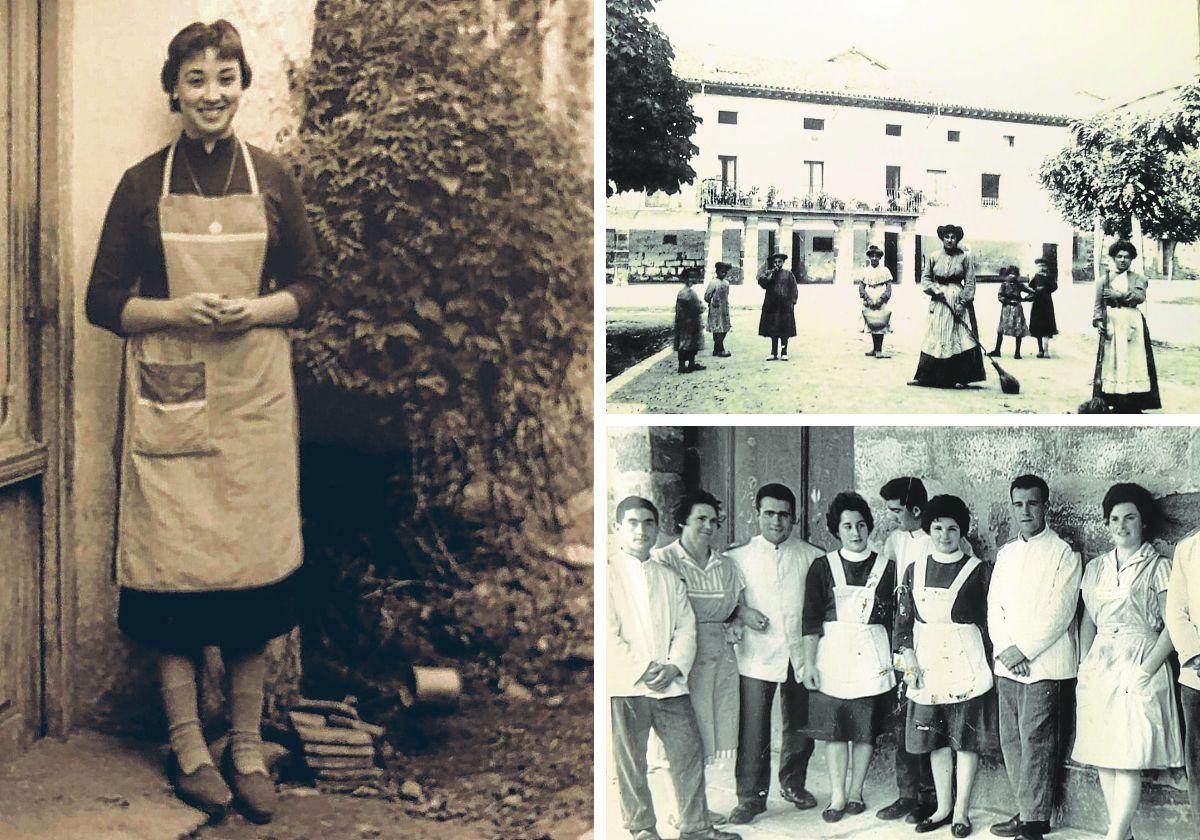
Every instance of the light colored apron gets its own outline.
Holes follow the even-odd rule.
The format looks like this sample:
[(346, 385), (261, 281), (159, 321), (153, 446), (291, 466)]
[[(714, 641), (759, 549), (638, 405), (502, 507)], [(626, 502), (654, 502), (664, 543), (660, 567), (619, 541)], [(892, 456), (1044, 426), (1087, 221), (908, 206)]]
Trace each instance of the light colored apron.
[[(1105, 335), (1100, 388), (1107, 394), (1123, 394), (1144, 393), (1151, 390), (1149, 369), (1146, 351), (1145, 320), (1141, 307), (1127, 307), (1105, 306)], [(1128, 293), (1130, 276), (1128, 272), (1123, 272), (1112, 277), (1110, 284), (1113, 289), (1122, 293)]]
[(978, 558), (969, 558), (948, 589), (926, 587), (925, 582), (929, 557), (915, 561), (912, 594), (919, 618), (914, 627), (914, 647), (919, 666), (924, 673), (921, 688), (909, 688), (907, 698), (920, 705), (939, 705), (961, 702), (985, 694), (994, 684), (979, 628), (972, 624), (957, 624), (952, 621), (952, 608), (965, 582), (981, 562)]
[[(245, 589), (277, 582), (299, 567), (302, 559), (298, 496), (297, 420), (289, 338), (285, 327), (253, 328), (239, 335), (221, 335), (208, 328), (172, 328), (132, 336), (127, 340), (116, 564), (120, 585), (146, 591), (183, 592)], [(170, 299), (204, 291), (234, 298), (258, 297), (267, 244), (267, 217), (249, 150), (238, 140), (252, 192), (214, 197), (168, 193), (176, 145), (167, 154), (158, 209)]]
[(852, 586), (847, 584), (839, 552), (833, 551), (826, 556), (833, 579), (836, 620), (823, 622), (823, 634), (817, 646), (816, 665), (821, 693), (840, 699), (850, 699), (873, 696), (889, 691), (895, 684), (891, 652), (886, 629), (881, 625), (868, 623), (873, 609), (876, 591), (887, 568), (887, 560), (877, 555), (864, 586)]

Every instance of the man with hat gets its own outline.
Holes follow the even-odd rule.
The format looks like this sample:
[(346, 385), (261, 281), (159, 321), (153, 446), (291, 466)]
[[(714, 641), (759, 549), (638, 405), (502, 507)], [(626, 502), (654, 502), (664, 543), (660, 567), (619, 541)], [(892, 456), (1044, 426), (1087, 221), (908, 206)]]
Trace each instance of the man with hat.
[(876, 244), (872, 242), (867, 249), (868, 266), (862, 269), (856, 281), (863, 304), (864, 332), (870, 332), (872, 340), (872, 349), (866, 352), (867, 356), (882, 357), (882, 351), (884, 334), (890, 331), (890, 308), (886, 305), (890, 299), (894, 279), (889, 269), (880, 263), (884, 251)]
[(731, 328), (729, 301), (730, 285), (725, 279), (732, 267), (728, 262), (716, 262), (715, 267), (716, 276), (709, 284), (704, 293), (704, 300), (708, 305), (707, 330), (712, 333), (714, 346), (712, 355), (718, 357), (727, 357), (732, 355), (724, 347), (724, 338)]
[(1047, 358), (1046, 340), (1058, 333), (1054, 308), (1051, 295), (1057, 290), (1057, 281), (1050, 273), (1048, 261), (1044, 258), (1039, 258), (1034, 261), (1036, 266), (1036, 274), (1028, 283), (1032, 293), (1028, 332), (1036, 338), (1039, 347), (1038, 358)]
[(692, 288), (700, 279), (700, 269), (693, 267), (687, 267), (682, 274), (683, 287), (677, 295), (674, 328), (674, 348), (678, 355), (678, 372), (682, 374), (706, 369), (704, 365), (695, 364), (695, 357), (703, 347), (703, 333), (701, 322), (703, 303)]
[(798, 283), (793, 273), (783, 267), (788, 255), (782, 253), (776, 253), (771, 255), (766, 265), (761, 268), (757, 276), (758, 283), (765, 292), (760, 318), (759, 335), (771, 339), (771, 354), (767, 360), (788, 360), (787, 340), (797, 334), (794, 308), (798, 300)]

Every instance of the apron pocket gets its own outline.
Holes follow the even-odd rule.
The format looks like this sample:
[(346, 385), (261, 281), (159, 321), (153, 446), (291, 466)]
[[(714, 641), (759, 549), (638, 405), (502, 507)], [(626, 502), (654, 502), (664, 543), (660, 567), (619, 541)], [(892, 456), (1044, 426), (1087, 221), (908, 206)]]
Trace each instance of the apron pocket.
[(132, 449), (139, 454), (153, 456), (168, 456), (212, 453), (214, 449), (211, 433), (206, 388), (205, 366), (203, 362), (175, 363), (159, 363), (137, 360), (137, 394), (132, 417)]

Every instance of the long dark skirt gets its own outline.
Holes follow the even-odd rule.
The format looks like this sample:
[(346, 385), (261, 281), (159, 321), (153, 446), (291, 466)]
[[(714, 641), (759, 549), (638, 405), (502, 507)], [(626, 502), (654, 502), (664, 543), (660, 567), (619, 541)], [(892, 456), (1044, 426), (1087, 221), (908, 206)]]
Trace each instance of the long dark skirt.
[(1052, 299), (1048, 296), (1043, 297), (1039, 296), (1034, 299), (1031, 305), (1028, 326), (1029, 334), (1034, 337), (1052, 337), (1058, 333), (1054, 307)]
[(936, 705), (923, 705), (909, 701), (905, 729), (905, 750), (911, 754), (924, 754), (949, 746), (956, 750), (992, 754), (999, 752), (998, 711), (995, 689), (990, 689), (986, 694), (962, 702)]
[(849, 699), (834, 698), (820, 692), (810, 692), (808, 724), (802, 729), (802, 733), (815, 740), (841, 742), (874, 743), (877, 736), (887, 730), (889, 705), (892, 695), (890, 691), (878, 695)]
[(231, 650), (255, 648), (274, 638), (290, 632), (297, 624), (300, 570), (275, 583), (247, 589), (204, 592), (153, 592), (122, 587), (119, 594), (118, 625), (124, 634), (147, 647), (174, 653), (192, 653), (206, 646), (218, 646)]
[(936, 358), (925, 353), (921, 353), (914, 377), (917, 383), (924, 386), (948, 388), (958, 384), (965, 384), (986, 380), (986, 375), (981, 348), (977, 346), (947, 358)]

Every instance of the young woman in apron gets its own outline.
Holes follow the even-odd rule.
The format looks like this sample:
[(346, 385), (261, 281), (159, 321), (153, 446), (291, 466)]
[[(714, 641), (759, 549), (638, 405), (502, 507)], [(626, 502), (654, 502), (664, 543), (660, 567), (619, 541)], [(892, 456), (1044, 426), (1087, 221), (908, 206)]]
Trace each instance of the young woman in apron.
[(824, 741), (832, 800), (821, 816), (827, 822), (837, 822), (844, 816), (864, 813), (863, 787), (876, 736), (887, 728), (890, 691), (895, 685), (889, 632), (893, 620), (894, 566), (870, 548), (868, 540), (874, 524), (869, 505), (858, 493), (837, 493), (826, 515), (827, 528), (840, 542), (841, 548), (813, 561), (806, 579), (803, 627), (806, 662), (804, 683), (810, 692), (808, 723), (803, 732), (815, 740)]
[(1167, 661), (1174, 648), (1164, 620), (1171, 562), (1151, 545), (1161, 517), (1158, 501), (1144, 488), (1135, 484), (1116, 484), (1106, 493), (1102, 507), (1114, 550), (1087, 563), (1081, 585), (1085, 611), (1080, 633), (1082, 658), (1078, 673), (1076, 738), (1071, 759), (1097, 767), (1109, 819), (1106, 840), (1127, 840), (1131, 834), (1131, 825), (1141, 799), (1142, 770), (1181, 767), (1184, 761), (1180, 716), (1176, 704), (1171, 666)]
[(1113, 243), (1108, 252), (1117, 272), (1103, 274), (1097, 282), (1093, 314), (1093, 326), (1098, 330), (1102, 344), (1098, 395), (1115, 413), (1136, 413), (1161, 407), (1156, 368), (1146, 319), (1143, 310), (1147, 295), (1148, 284), (1145, 277), (1131, 270), (1130, 265), (1138, 253), (1132, 243), (1121, 240)]
[[(287, 326), (311, 316), (317, 302), (319, 259), (298, 188), (278, 160), (234, 137), (231, 122), (251, 75), (237, 31), (225, 21), (187, 26), (170, 43), (161, 82), (183, 124), (182, 136), (125, 173), (109, 206), (85, 304), (89, 321), (126, 339), (119, 439), (116, 568), (120, 590), (118, 623), (127, 636), (157, 650), (172, 755), (172, 777), (178, 797), (218, 819), (233, 802), (254, 822), (270, 821), (276, 794), (262, 762), (260, 732), (267, 641), (295, 627), (294, 577), (302, 561), (297, 482), (297, 422)], [(230, 680), (231, 736), (218, 773), (201, 732), (197, 699), (197, 666), (203, 646), (220, 646)]]
[[(937, 811), (916, 825), (917, 833), (930, 832), (950, 823), (954, 837), (966, 837), (972, 832), (969, 810), (980, 752), (995, 752), (999, 744), (989, 641), (986, 634), (987, 565), (962, 551), (959, 542), (971, 524), (967, 506), (957, 497), (944, 495), (928, 500), (921, 523), (933, 542), (933, 553), (916, 561), (904, 574), (896, 626), (896, 642), (903, 665), (909, 703), (906, 727), (906, 749), (913, 754), (929, 753), (937, 798)], [(957, 790), (952, 792), (950, 783), (957, 772)]]

